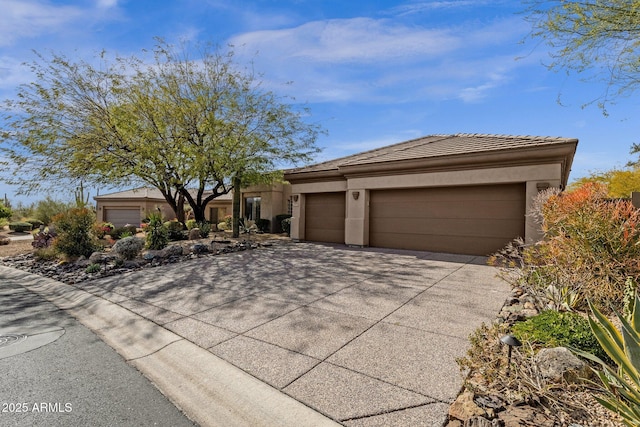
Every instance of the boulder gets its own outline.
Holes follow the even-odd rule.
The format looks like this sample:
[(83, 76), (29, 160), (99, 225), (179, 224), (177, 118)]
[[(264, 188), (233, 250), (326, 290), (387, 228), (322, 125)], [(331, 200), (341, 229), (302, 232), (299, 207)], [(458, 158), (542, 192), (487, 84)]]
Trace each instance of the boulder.
[(197, 243), (197, 244), (192, 245), (190, 249), (193, 254), (199, 254), (208, 253), (209, 251), (209, 247), (205, 244), (201, 244)]
[(90, 255), (89, 259), (90, 263), (106, 263), (114, 261), (116, 257), (110, 253), (104, 252), (94, 252)]
[(480, 416), (476, 416), (469, 419), (464, 423), (464, 427), (502, 427), (504, 423), (498, 419), (489, 420), (485, 418)]
[(171, 245), (166, 247), (160, 251), (159, 256), (162, 258), (168, 258), (174, 256), (180, 256), (183, 254), (183, 250), (182, 246), (178, 245)]
[(197, 240), (201, 238), (200, 235), (200, 229), (198, 228), (194, 228), (190, 230), (188, 236), (188, 240)]
[(592, 372), (590, 368), (582, 361), (575, 356), (570, 350), (564, 347), (558, 347), (554, 348), (547, 348), (540, 350), (533, 360), (544, 378), (553, 382), (559, 382), (564, 380), (570, 383), (580, 382), (582, 379), (589, 378)]
[(449, 409), (449, 416), (462, 421), (465, 422), (472, 417), (485, 415), (485, 411), (474, 402), (474, 393), (467, 391), (459, 395)]

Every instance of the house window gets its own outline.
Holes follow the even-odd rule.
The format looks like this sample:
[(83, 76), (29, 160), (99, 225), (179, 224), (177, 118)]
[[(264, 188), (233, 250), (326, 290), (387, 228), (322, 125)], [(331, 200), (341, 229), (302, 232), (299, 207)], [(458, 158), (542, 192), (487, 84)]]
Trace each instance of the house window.
[(291, 198), (290, 197), (287, 201), (287, 213), (290, 215), (294, 214), (293, 213), (293, 202)]
[(260, 218), (260, 213), (261, 197), (246, 197), (244, 203), (244, 218), (255, 221)]

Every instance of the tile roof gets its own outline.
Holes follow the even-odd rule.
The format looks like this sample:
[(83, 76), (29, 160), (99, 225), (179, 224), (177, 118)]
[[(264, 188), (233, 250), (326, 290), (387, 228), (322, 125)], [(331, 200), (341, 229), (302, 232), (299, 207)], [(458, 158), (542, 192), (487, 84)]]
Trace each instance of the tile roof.
[(431, 135), (333, 160), (286, 171), (288, 173), (298, 173), (336, 170), (340, 167), (407, 160), (434, 158), (457, 155), (519, 149), (566, 143), (571, 142), (577, 142), (577, 139), (555, 137), (523, 136), (476, 134), (467, 134), (462, 133), (446, 135)]

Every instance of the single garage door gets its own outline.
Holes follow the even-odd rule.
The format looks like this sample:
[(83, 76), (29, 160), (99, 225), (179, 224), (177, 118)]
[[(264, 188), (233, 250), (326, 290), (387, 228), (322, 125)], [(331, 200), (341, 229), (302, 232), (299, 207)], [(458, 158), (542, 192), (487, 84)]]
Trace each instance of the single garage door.
[(488, 255), (498, 250), (511, 240), (519, 236), (524, 237), (525, 215), (525, 184), (515, 184), (513, 185), (498, 185), (389, 190), (370, 191), (370, 246), (478, 255)]
[(139, 209), (115, 209), (106, 209), (105, 214), (105, 218), (106, 222), (111, 222), (117, 227), (121, 227), (127, 224), (138, 226), (141, 220), (140, 213)]
[(345, 243), (345, 210), (346, 204), (344, 192), (333, 192), (331, 193), (314, 193), (306, 194), (305, 203), (305, 240), (311, 241), (341, 243)]

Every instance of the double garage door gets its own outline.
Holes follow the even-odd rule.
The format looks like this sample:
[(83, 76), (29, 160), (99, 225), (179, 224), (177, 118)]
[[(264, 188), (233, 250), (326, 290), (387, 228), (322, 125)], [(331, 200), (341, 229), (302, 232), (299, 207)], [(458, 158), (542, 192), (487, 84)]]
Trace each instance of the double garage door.
[[(467, 254), (486, 255), (495, 252), (517, 236), (524, 236), (525, 214), (525, 184), (474, 186), (381, 190), (370, 191), (369, 234), (369, 245), (375, 247), (406, 249)], [(345, 193), (320, 193), (307, 195), (306, 212), (306, 240), (344, 243)]]

